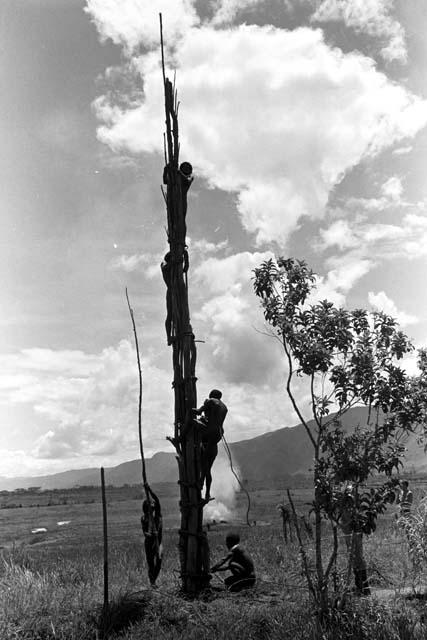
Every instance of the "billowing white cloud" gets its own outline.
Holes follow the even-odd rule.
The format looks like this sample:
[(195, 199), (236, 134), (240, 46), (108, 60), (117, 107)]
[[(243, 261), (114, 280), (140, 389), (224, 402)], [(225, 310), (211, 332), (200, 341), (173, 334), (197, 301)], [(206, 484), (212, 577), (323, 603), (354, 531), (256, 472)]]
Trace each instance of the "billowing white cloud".
[[(10, 477), (25, 475), (46, 474), (46, 465), (45, 461), (35, 459), (31, 454), (22, 449), (2, 448), (0, 451), (0, 457), (2, 472), (2, 476)], [(58, 467), (53, 470), (63, 471), (64, 469), (62, 460), (61, 460)]]
[(127, 273), (138, 271), (145, 277), (150, 280), (157, 277), (161, 277), (161, 270), (160, 266), (164, 256), (164, 253), (158, 252), (156, 253), (147, 251), (142, 254), (122, 254), (112, 259), (109, 264), (109, 268), (115, 271), (123, 271)]
[(361, 197), (356, 198), (354, 197), (347, 198), (342, 208), (342, 213), (349, 215), (357, 215), (360, 221), (365, 214), (377, 213), (389, 210), (394, 210), (406, 208), (413, 208), (415, 204), (405, 201), (402, 197), (404, 189), (400, 176), (390, 176), (380, 187), (380, 193), (378, 197), (365, 198)]
[(130, 272), (135, 271), (138, 267), (146, 262), (145, 256), (141, 255), (134, 254), (130, 255), (124, 255), (122, 254), (112, 260), (111, 265), (112, 270), (122, 270), (126, 272)]
[[(204, 175), (211, 185), (236, 194), (238, 211), (244, 228), (254, 234), (258, 244), (274, 241), (283, 243), (298, 226), (303, 216), (322, 217), (332, 189), (354, 165), (397, 142), (414, 136), (427, 121), (426, 104), (403, 87), (389, 81), (386, 76), (376, 70), (372, 60), (358, 53), (346, 54), (324, 42), (322, 31), (304, 28), (288, 31), (270, 26), (240, 25), (229, 29), (194, 23), (184, 28), (173, 42), (172, 64), (177, 68), (177, 79), (181, 100), (181, 146), (183, 159), (190, 159), (199, 175)], [(127, 106), (122, 94), (118, 104), (108, 94), (98, 98), (94, 106), (97, 115), (103, 124), (98, 131), (98, 138), (115, 149), (164, 153), (162, 133), (164, 125), (162, 86), (158, 52), (152, 51), (133, 60), (134, 68), (140, 72), (144, 95), (129, 94)], [(112, 18), (100, 3), (87, 5), (97, 21), (103, 24), (102, 35), (108, 34), (108, 26)], [(128, 21), (135, 29), (134, 2), (120, 2), (121, 22)], [(147, 2), (143, 0), (137, 4), (145, 7)]]
[(76, 452), (69, 442), (61, 438), (58, 438), (58, 434), (54, 430), (49, 430), (39, 438), (33, 450), (33, 454), (36, 458), (47, 459), (57, 459), (73, 457)]
[(249, 8), (253, 8), (259, 5), (265, 4), (268, 0), (216, 0), (214, 7), (214, 15), (211, 22), (216, 25), (231, 23), (235, 18), (239, 12)]
[[(321, 242), (319, 246), (323, 249), (337, 247), (340, 251), (351, 250), (347, 257), (356, 256), (360, 259), (364, 257), (368, 260), (370, 256), (375, 256), (375, 261), (402, 258), (412, 259), (427, 255), (427, 217), (418, 213), (409, 213), (403, 216), (401, 224), (379, 223), (343, 220), (333, 222), (329, 228), (320, 230)], [(348, 238), (351, 238), (351, 243), (347, 242), (343, 230), (347, 230)]]
[(124, 46), (129, 53), (141, 45), (152, 47), (160, 43), (159, 13), (163, 13), (163, 33), (166, 42), (170, 45), (191, 27), (199, 23), (199, 19), (193, 5), (192, 0), (152, 0), (148, 1), (132, 0), (87, 0), (85, 11), (91, 16), (102, 39), (110, 39), (116, 44)]
[[(330, 211), (335, 218), (328, 228), (319, 229), (319, 238), (313, 242), (316, 249), (323, 250), (335, 249), (339, 251), (339, 256), (332, 256), (327, 262), (328, 266), (345, 261), (354, 261), (365, 266), (368, 270), (385, 260), (392, 260), (398, 258), (414, 259), (426, 255), (427, 225), (427, 204), (422, 201), (415, 203), (403, 199), (403, 185), (400, 176), (392, 176), (380, 186), (380, 196), (375, 198), (348, 198), (342, 206)], [(400, 222), (390, 223), (389, 213), (401, 215)], [(381, 213), (386, 213), (388, 217), (380, 219)], [(374, 213), (376, 221), (371, 222)]]
[(365, 258), (351, 252), (338, 257), (334, 256), (329, 258), (326, 262), (326, 267), (328, 270), (325, 275), (316, 275), (316, 287), (307, 299), (307, 305), (311, 305), (323, 300), (327, 300), (333, 303), (337, 306), (345, 306), (347, 294), (362, 277), (367, 274), (374, 264), (372, 260)]
[(0, 390), (2, 384), (7, 376), (8, 372), (13, 372), (13, 374), (19, 376), (15, 378), (17, 385), (20, 380), (19, 375), (23, 372), (29, 374), (59, 373), (71, 376), (85, 376), (96, 368), (98, 364), (98, 358), (94, 355), (88, 354), (79, 350), (60, 350), (53, 352), (51, 349), (34, 347), (29, 349), (24, 349), (18, 354), (1, 354), (1, 367)]
[[(405, 355), (400, 362), (401, 362), (400, 366), (405, 370), (408, 375), (412, 376), (416, 376), (420, 374), (420, 371), (418, 367), (418, 355), (417, 351), (414, 351), (409, 354)], [(426, 339), (419, 344), (426, 345), (427, 341)]]
[(382, 186), (381, 190), (383, 195), (393, 201), (398, 202), (400, 201), (403, 191), (403, 187), (401, 179), (397, 176), (393, 176), (387, 180)]
[(187, 237), (187, 243), (190, 250), (202, 256), (209, 254), (217, 253), (227, 248), (228, 244), (228, 239), (226, 239), (217, 243), (212, 242), (205, 239), (204, 238), (194, 241)]
[(221, 294), (225, 291), (228, 293), (240, 293), (244, 284), (248, 286), (253, 275), (252, 271), (264, 261), (274, 257), (274, 255), (271, 251), (263, 252), (253, 252), (245, 251), (221, 259), (212, 257), (205, 260), (196, 268), (195, 275), (197, 281), (208, 287), (211, 292), (215, 294)]
[[(238, 428), (247, 433), (251, 423), (258, 423), (258, 433), (262, 424), (265, 430), (281, 423), (294, 424), (296, 420), (283, 390), (286, 371), (286, 364), (281, 344), (264, 321), (259, 302), (254, 296), (252, 284), (252, 271), (264, 261), (274, 257), (271, 252), (259, 252), (251, 253), (246, 251), (223, 258), (211, 257), (197, 267), (195, 273), (196, 282), (205, 292), (207, 299), (193, 316), (199, 335), (205, 340), (205, 344), (199, 347), (199, 360), (204, 361), (205, 374), (214, 381), (213, 385), (226, 384), (227, 393), (237, 412), (233, 417), (234, 427), (233, 432), (234, 439)], [(356, 282), (366, 274), (370, 267), (370, 260), (352, 257), (329, 262), (329, 270), (325, 276), (316, 276), (316, 289), (307, 304), (314, 304), (320, 300), (327, 299), (338, 305), (345, 305), (346, 295)], [(305, 401), (307, 391), (302, 383), (296, 392), (304, 412), (310, 407)], [(285, 412), (281, 419), (279, 416), (281, 409)]]
[(375, 310), (381, 311), (395, 318), (401, 326), (404, 326), (416, 323), (420, 320), (416, 317), (398, 309), (396, 305), (392, 299), (388, 297), (384, 291), (380, 291), (376, 294), (369, 290), (368, 295), (369, 303), (373, 306)]
[(327, 262), (328, 265), (334, 267), (328, 273), (328, 280), (331, 286), (335, 289), (339, 289), (347, 294), (357, 281), (369, 272), (374, 263), (373, 261), (365, 258), (363, 259), (358, 259), (349, 254), (339, 258), (330, 258)]
[(195, 269), (196, 284), (200, 284), (206, 296), (198, 311), (193, 314), (200, 335), (205, 336), (206, 344), (199, 352), (206, 353), (209, 362), (207, 366), (232, 384), (264, 384), (274, 381), (277, 385), (277, 372), (281, 365), (281, 352), (275, 341), (262, 333), (265, 329), (263, 316), (252, 286), (253, 269), (259, 266), (263, 261), (273, 257), (271, 252), (243, 252), (223, 258), (210, 257)]
[[(96, 466), (101, 463), (110, 465), (138, 456), (137, 427), (137, 374), (135, 352), (131, 341), (123, 340), (117, 345), (92, 354), (74, 350), (30, 349), (21, 352), (0, 356), (0, 404), (9, 407), (29, 407), (37, 427), (31, 441), (26, 441), (26, 451), (0, 452), (0, 462), (11, 474), (15, 473), (2, 458), (3, 454), (10, 460), (20, 460), (21, 471), (50, 472), (66, 467)], [(224, 258), (213, 256), (193, 267), (195, 289), (192, 300), (200, 303), (193, 319), (197, 336), (205, 341), (198, 345), (197, 371), (200, 395), (215, 386), (222, 388), (230, 411), (227, 421), (227, 435), (230, 442), (296, 421), (283, 394), (283, 356), (279, 343), (255, 331), (264, 328), (263, 318), (252, 290), (252, 269), (273, 254), (244, 252)], [(173, 391), (171, 387), (172, 374), (169, 353), (166, 348), (161, 352), (143, 354), (143, 427), (144, 443), (147, 454), (169, 447), (164, 438), (173, 431)]]
[(335, 221), (326, 229), (320, 229), (320, 235), (322, 240), (322, 244), (324, 248), (335, 246), (342, 250), (352, 248), (358, 245), (358, 241), (353, 234), (350, 224), (347, 219), (340, 219)]
[[(427, 220), (425, 203), (412, 204), (401, 200), (402, 185), (398, 179), (392, 178), (383, 185), (382, 191), (384, 195), (380, 198), (367, 200), (358, 199), (359, 208), (365, 206), (365, 213), (371, 214), (372, 210), (381, 211), (398, 205), (398, 209), (411, 210), (414, 212), (403, 215), (400, 223), (378, 222), (368, 222), (368, 216), (361, 215), (334, 220), (328, 228), (320, 230), (320, 241), (313, 243), (321, 250), (334, 250), (338, 253), (326, 259), (326, 266), (330, 268), (326, 281), (332, 290), (345, 293), (360, 278), (373, 268), (385, 263), (403, 259), (413, 260), (427, 255)], [(376, 294), (371, 291), (368, 296), (371, 304), (376, 308), (396, 317), (399, 323), (404, 326), (418, 322), (416, 317), (398, 309), (393, 301), (382, 291)], [(347, 282), (348, 286), (340, 289), (337, 284)], [(350, 214), (355, 207), (357, 203), (351, 202)]]
[[(32, 450), (32, 456), (48, 459), (99, 456), (138, 456), (137, 412), (138, 380), (135, 351), (128, 340), (122, 340), (116, 348), (110, 347), (97, 354), (87, 354), (77, 351), (54, 351), (50, 349), (29, 349), (23, 352), (1, 356), (0, 404), (25, 404), (31, 406), (36, 415), (44, 417), (48, 427), (37, 439)], [(165, 400), (165, 390), (170, 389), (170, 375), (156, 366), (148, 356), (142, 359), (144, 386), (143, 424), (148, 440), (148, 450), (155, 450), (165, 445), (164, 437), (172, 420), (168, 404)]]
[[(20, 449), (0, 449), (0, 463), (4, 475), (46, 473), (101, 464), (113, 465), (139, 456), (137, 425), (138, 381), (134, 348), (128, 340), (123, 340), (115, 347), (107, 348), (96, 354), (46, 349), (32, 349), (0, 357), (0, 404), (10, 406), (23, 405), (31, 407), (36, 416), (43, 418), (45, 428), (38, 427), (37, 438)], [(252, 313), (240, 315), (229, 333), (218, 316), (213, 337), (198, 347), (199, 400), (214, 387), (222, 388), (229, 411), (226, 427), (228, 441), (243, 439), (296, 421), (283, 392), (282, 353), (278, 343), (256, 332), (250, 323), (256, 316)], [(157, 450), (172, 450), (164, 436), (173, 434), (173, 391), (171, 387), (172, 371), (167, 366), (160, 369), (158, 352), (143, 357), (143, 435), (145, 452), (149, 456)], [(262, 315), (258, 314), (257, 322), (262, 327)], [(206, 327), (213, 329), (207, 317)], [(252, 311), (257, 309), (256, 303), (251, 305)], [(219, 354), (212, 354), (218, 348)]]
[(397, 156), (401, 155), (405, 155), (410, 153), (412, 151), (413, 147), (411, 146), (404, 146), (402, 147), (398, 147), (392, 151), (393, 155), (397, 155)]
[(345, 293), (336, 287), (336, 283), (332, 283), (328, 276), (322, 276), (316, 275), (316, 289), (311, 293), (306, 302), (307, 306), (309, 305), (316, 304), (321, 301), (327, 300), (339, 307), (344, 306), (346, 301)]
[(386, 61), (398, 60), (405, 63), (407, 57), (404, 28), (392, 15), (395, 0), (322, 0), (311, 20), (317, 22), (341, 21), (358, 32), (362, 32), (386, 42), (379, 52)]
[(214, 333), (224, 332), (225, 335), (235, 328), (241, 327), (247, 317), (250, 306), (249, 301), (242, 296), (236, 294), (241, 294), (241, 284), (236, 284), (234, 290), (221, 295), (218, 295), (208, 300), (203, 306), (201, 310), (194, 315), (198, 320), (211, 320)]

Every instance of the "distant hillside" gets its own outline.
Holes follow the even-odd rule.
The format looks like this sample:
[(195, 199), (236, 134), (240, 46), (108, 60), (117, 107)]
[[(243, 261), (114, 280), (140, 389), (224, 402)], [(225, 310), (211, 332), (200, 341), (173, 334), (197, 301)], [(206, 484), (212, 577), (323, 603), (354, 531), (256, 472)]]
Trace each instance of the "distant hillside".
[[(234, 443), (230, 446), (233, 455), (240, 469), (243, 478), (247, 479), (251, 485), (265, 484), (269, 486), (274, 486), (288, 482), (290, 477), (298, 473), (306, 474), (313, 464), (313, 451), (307, 435), (303, 426), (300, 424), (291, 428), (283, 428), (257, 437), (252, 439)], [(423, 446), (417, 442), (417, 436), (411, 435), (406, 443), (407, 449), (405, 460), (405, 468), (407, 472), (423, 473), (427, 472), (427, 455), (424, 451)], [(343, 416), (341, 423), (346, 430), (350, 430), (360, 424), (365, 424), (367, 409), (363, 407), (354, 407)], [(314, 424), (311, 420), (308, 424), (313, 428)]]
[[(233, 443), (231, 449), (239, 467), (243, 478), (247, 479), (250, 484), (266, 483), (273, 485), (288, 481), (289, 477), (298, 473), (307, 474), (312, 467), (313, 459), (313, 450), (303, 425), (299, 425), (289, 428), (284, 428), (258, 436), (252, 439)], [(344, 417), (342, 421), (344, 428), (349, 429), (362, 422), (367, 413), (363, 407), (356, 407), (349, 411)], [(314, 421), (309, 421), (309, 426), (314, 429)]]
[[(307, 474), (312, 465), (313, 452), (303, 426), (300, 424), (293, 427), (276, 430), (251, 439), (229, 444), (233, 459), (242, 477), (251, 486), (278, 486), (287, 482), (296, 474)], [(78, 485), (98, 485), (100, 481), (99, 469), (83, 469), (68, 471), (47, 476), (31, 477), (0, 478), (0, 490), (9, 490), (39, 486), (43, 489), (68, 488)], [(174, 453), (159, 452), (147, 461), (147, 471), (150, 482), (155, 484), (163, 482), (176, 482), (178, 478), (176, 461)], [(115, 486), (126, 484), (138, 484), (141, 480), (141, 460), (133, 460), (105, 470), (106, 482)], [(418, 444), (415, 436), (411, 436), (407, 443), (408, 449), (405, 466), (407, 472), (427, 473), (427, 456), (424, 452), (423, 447)], [(343, 417), (342, 424), (348, 430), (365, 420), (366, 409), (362, 407), (355, 407)]]
[[(18, 477), (10, 478), (0, 477), (0, 490), (13, 490), (19, 488), (27, 488), (33, 486), (41, 487), (43, 489), (63, 489), (78, 486), (96, 486), (100, 484), (100, 468), (87, 468), (78, 470), (72, 470), (49, 475), (33, 477)], [(176, 482), (177, 476), (175, 455), (173, 453), (159, 452), (147, 461), (147, 472), (151, 483)], [(123, 463), (115, 467), (105, 469), (106, 483), (116, 486), (121, 486), (125, 484), (136, 484), (141, 482), (141, 462), (139, 459)]]

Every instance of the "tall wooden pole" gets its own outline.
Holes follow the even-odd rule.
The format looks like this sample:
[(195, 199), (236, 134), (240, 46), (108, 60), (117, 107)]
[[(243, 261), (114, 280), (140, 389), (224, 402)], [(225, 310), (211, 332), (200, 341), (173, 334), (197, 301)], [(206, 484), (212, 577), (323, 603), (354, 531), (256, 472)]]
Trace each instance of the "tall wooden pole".
[(190, 321), (187, 281), (188, 261), (186, 238), (187, 191), (189, 187), (189, 176), (184, 173), (179, 162), (178, 102), (175, 87), (165, 74), (162, 26), (162, 17), (160, 13), (160, 28), (166, 123), (165, 146), (165, 169), (163, 182), (166, 186), (167, 230), (170, 250), (164, 272), (164, 276), (167, 286), (167, 306), (173, 367), (174, 413), (174, 437), (172, 441), (176, 448), (179, 473), (181, 524), (179, 534), (179, 546), (182, 588), (185, 593), (195, 595), (209, 584), (209, 551), (207, 537), (203, 530), (203, 508), (201, 478), (200, 443), (198, 431), (194, 426), (192, 409), (197, 406), (196, 379), (195, 373), (196, 357), (195, 338)]
[(103, 567), (104, 581), (104, 593), (103, 602), (104, 614), (108, 610), (109, 604), (109, 596), (108, 553), (108, 535), (107, 514), (107, 510), (105, 486), (104, 468), (101, 466), (101, 486), (102, 500), (103, 522), (103, 547), (104, 563)]

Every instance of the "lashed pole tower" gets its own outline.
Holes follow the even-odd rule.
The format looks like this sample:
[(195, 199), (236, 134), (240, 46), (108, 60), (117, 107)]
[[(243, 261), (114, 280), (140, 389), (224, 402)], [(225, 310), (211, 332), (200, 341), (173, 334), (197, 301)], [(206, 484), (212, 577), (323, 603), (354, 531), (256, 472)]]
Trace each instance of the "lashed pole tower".
[(197, 406), (196, 379), (195, 371), (196, 359), (195, 339), (190, 321), (188, 298), (188, 258), (186, 240), (186, 216), (187, 204), (186, 193), (189, 187), (190, 176), (183, 172), (183, 168), (192, 167), (187, 163), (179, 164), (178, 100), (174, 84), (166, 77), (165, 72), (162, 24), (162, 17), (160, 13), (160, 28), (166, 123), (165, 146), (165, 168), (163, 181), (166, 185), (167, 231), (170, 250), (162, 267), (167, 289), (168, 332), (173, 354), (174, 426), (174, 436), (171, 440), (176, 448), (179, 473), (181, 522), (179, 533), (179, 548), (182, 586), (184, 593), (197, 594), (209, 583), (209, 551), (206, 533), (203, 532), (203, 508), (201, 478), (200, 442), (198, 431), (193, 425), (193, 408)]

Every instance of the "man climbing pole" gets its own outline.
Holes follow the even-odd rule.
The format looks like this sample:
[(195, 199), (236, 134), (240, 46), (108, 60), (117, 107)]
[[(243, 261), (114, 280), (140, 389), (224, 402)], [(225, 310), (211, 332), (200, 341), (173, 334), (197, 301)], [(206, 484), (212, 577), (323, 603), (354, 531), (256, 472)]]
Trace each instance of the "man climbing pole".
[[(165, 255), (161, 264), (162, 275), (167, 288), (166, 297), (166, 303), (167, 313), (165, 325), (167, 340), (167, 345), (171, 345), (176, 335), (176, 328), (173, 323), (172, 302), (172, 256), (169, 250)], [(184, 238), (186, 233), (186, 224), (185, 224), (187, 209), (187, 193), (193, 181), (192, 166), (189, 162), (184, 162), (180, 164), (178, 172), (176, 172), (175, 178), (179, 183), (179, 189), (184, 226)], [(164, 167), (163, 174), (163, 184), (172, 188), (173, 180), (173, 166), (169, 163)], [(187, 248), (185, 247), (181, 258), (182, 262), (182, 268), (186, 286), (187, 286), (187, 273), (189, 266), (189, 261)]]
[[(166, 307), (167, 313), (165, 322), (165, 326), (168, 346), (172, 344), (176, 336), (176, 330), (173, 323), (172, 302), (172, 262), (171, 253), (170, 251), (165, 254), (161, 266), (162, 276), (167, 288), (166, 293)], [(183, 263), (182, 268), (185, 279), (189, 266), (188, 251), (185, 249), (183, 253)]]
[(203, 415), (200, 420), (195, 419), (194, 422), (200, 430), (201, 444), (201, 485), (206, 484), (205, 501), (209, 502), (211, 498), (210, 492), (212, 481), (211, 469), (218, 453), (218, 444), (222, 439), (224, 431), (223, 424), (228, 411), (227, 407), (222, 401), (222, 392), (216, 389), (213, 389), (201, 407), (194, 410), (195, 415)]
[[(193, 181), (193, 176), (192, 174), (193, 170), (192, 166), (189, 162), (185, 161), (180, 164), (176, 177), (178, 178), (180, 184), (181, 202), (184, 221), (186, 221), (187, 207), (187, 193)], [(167, 186), (172, 184), (172, 175), (173, 169), (169, 163), (164, 167), (163, 176), (163, 184)]]

